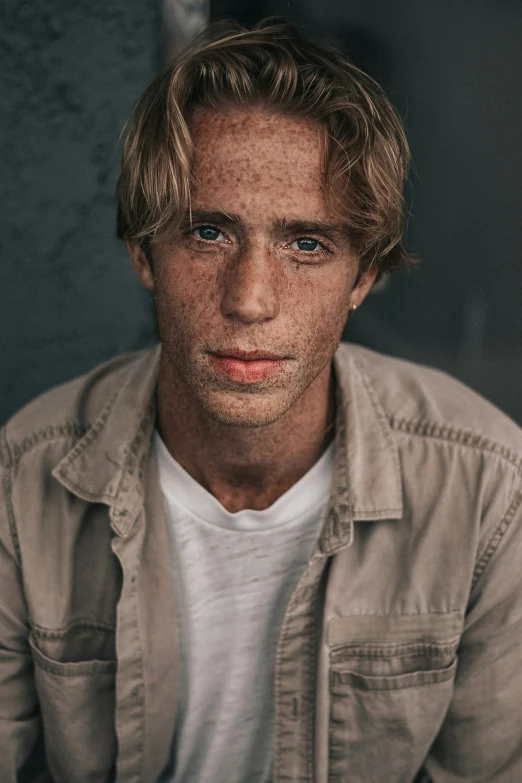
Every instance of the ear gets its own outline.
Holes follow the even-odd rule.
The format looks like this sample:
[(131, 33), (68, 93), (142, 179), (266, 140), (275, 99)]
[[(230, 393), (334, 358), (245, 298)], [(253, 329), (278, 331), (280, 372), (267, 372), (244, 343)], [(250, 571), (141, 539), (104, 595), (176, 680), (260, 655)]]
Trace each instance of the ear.
[(352, 290), (350, 301), (350, 306), (360, 307), (369, 292), (375, 281), (378, 271), (377, 265), (373, 261), (369, 268), (365, 271), (361, 273), (357, 284)]
[(125, 240), (126, 245), (130, 260), (139, 279), (142, 285), (149, 290), (154, 290), (154, 276), (149, 259), (143, 248), (139, 242), (135, 240)]

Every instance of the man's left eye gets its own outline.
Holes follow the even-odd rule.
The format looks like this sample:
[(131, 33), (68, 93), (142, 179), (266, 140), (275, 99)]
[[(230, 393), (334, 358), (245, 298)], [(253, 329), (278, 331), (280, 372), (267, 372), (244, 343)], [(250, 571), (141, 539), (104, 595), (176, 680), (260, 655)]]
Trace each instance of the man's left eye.
[(308, 237), (301, 237), (294, 241), (291, 246), (297, 248), (298, 250), (312, 252), (317, 250), (321, 246), (319, 241), (315, 239)]
[(205, 225), (195, 228), (192, 233), (198, 238), (208, 241), (214, 241), (224, 237), (221, 232), (216, 228), (212, 226)]

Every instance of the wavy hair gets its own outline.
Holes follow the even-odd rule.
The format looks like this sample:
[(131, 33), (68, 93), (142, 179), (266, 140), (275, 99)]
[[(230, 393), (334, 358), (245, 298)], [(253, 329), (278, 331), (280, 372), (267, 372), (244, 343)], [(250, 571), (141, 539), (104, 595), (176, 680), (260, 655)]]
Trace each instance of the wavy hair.
[(117, 187), (117, 237), (142, 242), (146, 247), (173, 237), (190, 205), (192, 141), (187, 121), (191, 109), (196, 106), (220, 110), (232, 106), (255, 107), (313, 120), (323, 130), (327, 200), (338, 218), (346, 225), (352, 245), (365, 269), (374, 261), (381, 273), (413, 261), (404, 250), (405, 214), (403, 192), (410, 156), (401, 120), (378, 84), (335, 49), (304, 40), (290, 21), (267, 18), (249, 30), (234, 22), (218, 23), (205, 30), (155, 79), (137, 101), (126, 125), (121, 173)]

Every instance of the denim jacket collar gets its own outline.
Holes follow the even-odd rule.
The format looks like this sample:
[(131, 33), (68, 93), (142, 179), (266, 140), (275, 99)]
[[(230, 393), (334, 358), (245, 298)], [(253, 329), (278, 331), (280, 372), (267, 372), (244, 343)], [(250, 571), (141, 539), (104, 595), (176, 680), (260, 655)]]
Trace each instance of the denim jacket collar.
[[(323, 552), (329, 554), (350, 543), (353, 536), (353, 521), (399, 519), (402, 515), (402, 486), (399, 456), (387, 418), (361, 362), (355, 360), (348, 346), (341, 344), (334, 359), (334, 373), (336, 381), (337, 412), (333, 488), (330, 508), (320, 543)], [(144, 498), (144, 476), (156, 414), (156, 385), (159, 366), (160, 350), (159, 346), (133, 365), (124, 382), (108, 401), (92, 426), (53, 471), (53, 476), (74, 494), (87, 501), (104, 503), (110, 506), (112, 524), (118, 535), (129, 535)]]
[(336, 384), (337, 414), (334, 471), (331, 503), (319, 545), (323, 553), (330, 554), (353, 542), (353, 522), (383, 519), (401, 519), (403, 511), (401, 470), (397, 446), (392, 436), (390, 425), (381, 404), (361, 362), (351, 355), (349, 346), (342, 344), (335, 355), (333, 364)]
[(75, 495), (87, 501), (108, 504), (112, 525), (118, 534), (126, 537), (130, 532), (144, 501), (144, 477), (149, 455), (151, 438), (156, 416), (156, 385), (159, 367), (160, 345), (153, 350), (145, 352), (141, 360), (133, 364), (123, 383), (108, 400), (95, 422), (81, 439), (53, 470), (53, 476)]

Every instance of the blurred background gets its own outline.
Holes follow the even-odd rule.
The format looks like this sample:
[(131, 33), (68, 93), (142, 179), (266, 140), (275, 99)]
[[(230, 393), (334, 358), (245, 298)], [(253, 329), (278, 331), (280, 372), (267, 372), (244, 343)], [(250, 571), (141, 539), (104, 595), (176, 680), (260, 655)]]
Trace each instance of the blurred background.
[(95, 0), (77, 4), (66, 0), (5, 0), (0, 6), (0, 357), (0, 422), (37, 394), (86, 370), (119, 352), (145, 347), (157, 341), (151, 298), (139, 286), (114, 232), (114, 191), (120, 155), (118, 136), (135, 100), (169, 57), (209, 19), (231, 17), (249, 24), (268, 15), (286, 15), (298, 23), (304, 35), (339, 47), (383, 85), (406, 125), (415, 163), (407, 196), (410, 209), (408, 247), (423, 260), (418, 271), (397, 274), (378, 287), (351, 321), (345, 338), (387, 353), (442, 368), (477, 389), (522, 424), (522, 234), (521, 230), (522, 134), (522, 3), (518, 0), (267, 0)]

